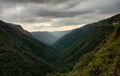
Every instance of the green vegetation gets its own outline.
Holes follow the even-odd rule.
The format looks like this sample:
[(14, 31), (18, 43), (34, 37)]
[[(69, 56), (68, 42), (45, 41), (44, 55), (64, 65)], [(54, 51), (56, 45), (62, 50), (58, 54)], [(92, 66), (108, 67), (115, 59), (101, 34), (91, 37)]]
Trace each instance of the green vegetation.
[(106, 38), (110, 35), (113, 30), (112, 28), (114, 27), (110, 26), (102, 25), (98, 27), (95, 25), (94, 25), (92, 26), (91, 27), (92, 30), (88, 32), (87, 31), (85, 35), (84, 36), (84, 37), (78, 39), (70, 48), (66, 49), (66, 52), (64, 53), (62, 58), (61, 58), (63, 63), (67, 63), (65, 64), (72, 63), (76, 63), (77, 60), (78, 62), (78, 58), (79, 59), (86, 53), (92, 51), (97, 51), (100, 47), (100, 46), (106, 42)]
[[(109, 45), (102, 48), (97, 52), (94, 54), (91, 52), (88, 54), (84, 54), (86, 55), (82, 58), (84, 59), (79, 62), (81, 63), (76, 64), (76, 65), (73, 70), (74, 71), (72, 71), (68, 74), (65, 76), (119, 76), (120, 74), (120, 72), (117, 72), (118, 68), (120, 71), (120, 66), (118, 67), (116, 66), (120, 65), (119, 60), (120, 62), (120, 49), (119, 45), (120, 47), (119, 41), (120, 43), (120, 39), (118, 40), (117, 40), (114, 42), (110, 44)], [(89, 55), (90, 54), (92, 55)]]
[(58, 50), (63, 50), (61, 51), (57, 51), (57, 52), (52, 48), (48, 46), (43, 43), (38, 41), (33, 37), (32, 38), (31, 34), (21, 28), (20, 26), (6, 23), (2, 21), (0, 21), (0, 75), (3, 76), (54, 76), (120, 76), (120, 15), (117, 15), (105, 20), (104, 20), (91, 24), (89, 24), (81, 28), (76, 29), (62, 38), (53, 45), (54, 48)]
[(53, 49), (42, 43), (34, 39), (27, 31), (23, 30), (20, 26), (16, 25), (10, 24), (0, 21), (0, 75), (3, 76), (35, 76), (45, 76), (45, 74), (53, 70), (54, 69), (53, 64), (57, 57), (54, 52)]
[(115, 35), (118, 36), (120, 35), (119, 31), (120, 33), (120, 24), (116, 24), (115, 29)]
[[(116, 15), (116, 16), (110, 18), (96, 23), (90, 24), (81, 28), (80, 29), (80, 30), (76, 32), (76, 31), (72, 30), (74, 31), (70, 33), (69, 36), (67, 34), (65, 38), (69, 38), (70, 35), (74, 37), (76, 35), (81, 34), (81, 36), (76, 40), (75, 41), (72, 45), (67, 45), (70, 47), (65, 49), (65, 53), (64, 51), (63, 54), (61, 58), (61, 64), (59, 64), (63, 67), (60, 67), (57, 71), (53, 71), (52, 73), (47, 74), (47, 76), (114, 76), (119, 76), (120, 64), (119, 62), (120, 58), (120, 43), (119, 45), (120, 40), (119, 35), (120, 37), (120, 29), (119, 31), (120, 24), (119, 24), (115, 26), (111, 25), (116, 22), (120, 23), (119, 22), (120, 18), (120, 15)], [(64, 47), (64, 43), (61, 42), (60, 46), (61, 45), (63, 44)], [(68, 42), (70, 42), (70, 40), (67, 40), (65, 39)], [(82, 28), (86, 29), (88, 30), (83, 30)], [(62, 40), (64, 41), (64, 39)], [(75, 34), (72, 34), (73, 33)], [(117, 66), (119, 67), (116, 67)]]

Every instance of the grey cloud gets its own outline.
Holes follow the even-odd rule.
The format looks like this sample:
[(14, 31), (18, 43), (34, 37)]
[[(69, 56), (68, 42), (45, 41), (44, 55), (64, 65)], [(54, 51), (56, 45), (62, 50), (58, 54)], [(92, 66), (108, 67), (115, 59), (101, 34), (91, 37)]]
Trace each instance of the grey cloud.
[(103, 13), (107, 13), (105, 14), (111, 13), (115, 14), (120, 13), (120, 1), (117, 2), (110, 6), (105, 8), (100, 8), (101, 11), (99, 12)]
[[(50, 17), (58, 17), (56, 18), (63, 17), (73, 17), (81, 14), (82, 16), (82, 14), (91, 13), (92, 11), (91, 10), (81, 11), (71, 11), (67, 10), (69, 11), (65, 10), (66, 11), (58, 10), (56, 9), (55, 11), (47, 10), (43, 10), (40, 12), (34, 12), (32, 13), (36, 13), (37, 16), (47, 17), (45, 16)], [(56, 12), (56, 10), (57, 10), (57, 11)]]
[[(81, 21), (76, 20), (78, 19), (73, 19), (69, 18), (71, 19), (67, 18), (65, 19), (60, 19), (52, 24), (54, 28), (55, 27), (68, 26), (78, 25), (83, 24), (84, 24), (85, 21), (81, 20)], [(83, 22), (82, 23), (82, 21), (83, 21)]]
[[(30, 23), (37, 23), (52, 22), (51, 27), (69, 26), (74, 25), (85, 24), (99, 20), (115, 14), (120, 13), (120, 0), (0, 0), (0, 19), (6, 20), (10, 22)], [(52, 21), (52, 19), (56, 19), (57, 20), (56, 22)], [(40, 28), (42, 28), (41, 26)]]
[[(101, 0), (99, 0), (97, 4), (97, 0), (91, 0), (82, 2), (78, 2), (78, 0), (75, 0), (75, 2), (65, 3), (62, 5), (61, 6), (63, 7), (59, 7), (59, 5), (53, 6), (55, 5), (49, 5), (45, 4), (44, 6), (38, 5), (31, 5), (34, 7), (28, 6), (27, 5), (26, 9), (25, 13), (29, 13), (29, 17), (31, 14), (31, 16), (38, 17), (53, 17), (57, 18), (62, 17), (72, 17), (80, 15), (83, 15), (91, 13), (97, 13), (95, 12), (100, 13), (112, 13), (119, 12), (120, 8), (119, 9), (120, 5), (119, 6), (120, 2), (119, 0), (113, 1), (111, 0), (111, 2), (107, 2), (108, 1), (110, 0), (106, 0), (106, 2), (104, 0), (99, 1)], [(103, 2), (104, 2), (106, 3), (102, 3)], [(50, 1), (52, 0), (48, 0)], [(68, 0), (70, 1), (72, 0)], [(99, 3), (100, 1), (100, 5)], [(79, 8), (76, 8), (77, 7)]]
[(53, 4), (54, 3), (62, 3), (67, 2), (72, 0), (0, 0), (3, 2), (16, 3), (49, 3)]
[(40, 26), (32, 26), (32, 29), (36, 29), (36, 30), (40, 29), (49, 28), (49, 26), (46, 26), (42, 25)]
[(40, 18), (39, 17), (37, 18), (25, 18), (21, 20), (19, 20), (19, 22), (28, 23), (34, 23), (47, 22), (51, 22), (53, 20), (49, 18), (42, 18), (44, 17)]

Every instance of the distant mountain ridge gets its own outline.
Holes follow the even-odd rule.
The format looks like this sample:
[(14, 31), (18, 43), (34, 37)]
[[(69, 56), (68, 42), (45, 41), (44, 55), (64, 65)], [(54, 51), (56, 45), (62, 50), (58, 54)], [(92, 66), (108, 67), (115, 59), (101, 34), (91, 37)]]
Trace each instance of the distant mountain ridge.
[(71, 30), (67, 30), (69, 31), (56, 31), (50, 32), (51, 34), (58, 38), (58, 40), (67, 34), (71, 32)]
[(58, 40), (55, 36), (50, 33), (46, 31), (42, 32), (31, 32), (32, 35), (38, 40), (50, 46), (55, 42)]
[(45, 31), (37, 31), (35, 32), (31, 32), (32, 35), (38, 40), (50, 46), (52, 46), (54, 43), (65, 35), (71, 32), (72, 31), (55, 31), (51, 32)]

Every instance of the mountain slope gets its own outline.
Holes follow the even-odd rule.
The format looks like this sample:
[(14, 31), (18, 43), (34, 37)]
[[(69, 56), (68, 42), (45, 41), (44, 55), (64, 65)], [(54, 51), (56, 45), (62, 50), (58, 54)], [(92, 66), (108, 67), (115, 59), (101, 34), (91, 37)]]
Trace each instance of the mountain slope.
[(108, 39), (109, 35), (110, 37), (111, 35), (114, 31), (115, 30), (115, 26), (112, 24), (116, 23), (120, 23), (120, 15), (115, 15), (117, 16), (114, 16), (108, 19), (100, 21), (100, 22), (95, 23), (85, 26), (84, 29), (89, 29), (87, 30), (81, 31), (81, 30), (78, 32), (83, 32), (81, 37), (77, 40), (76, 41), (74, 44), (67, 49), (66, 50), (66, 51), (61, 59), (63, 60), (60, 60), (64, 63), (74, 63), (80, 59), (85, 53), (92, 51), (96, 51), (100, 49), (102, 45), (106, 43)]
[(85, 33), (88, 33), (94, 29), (95, 28), (94, 24), (89, 24), (91, 25), (87, 25), (83, 27), (76, 29), (72, 30), (72, 32), (66, 35), (59, 40), (53, 44), (53, 47), (57, 47), (59, 51), (60, 50), (63, 50), (69, 47), (80, 38), (81, 38), (85, 37), (83, 36), (88, 34)]
[(50, 33), (48, 32), (31, 32), (31, 33), (35, 38), (44, 43), (50, 46), (51, 45), (58, 40), (57, 39), (57, 38)]
[[(74, 43), (75, 42), (80, 38), (82, 39), (86, 37), (87, 37), (88, 34), (89, 36), (89, 31), (91, 34), (92, 31), (95, 32), (94, 29), (98, 29), (98, 32), (97, 30), (95, 31), (99, 33), (99, 28), (103, 28), (102, 27), (106, 28), (104, 27), (108, 28), (106, 27), (110, 25), (108, 24), (112, 25), (115, 21), (110, 18), (109, 19), (100, 21), (95, 23), (89, 24), (77, 29), (71, 30), (73, 31), (63, 37), (53, 44), (54, 49), (56, 46), (59, 51), (60, 49), (60, 51), (72, 46)], [(119, 20), (119, 16), (118, 18), (115, 19), (118, 20)], [(104, 26), (105, 24), (105, 27)], [(104, 32), (104, 29), (103, 30)]]
[(114, 31), (108, 38), (108, 40), (97, 52), (93, 51), (86, 53), (74, 67), (74, 69), (68, 73), (61, 74), (58, 76), (63, 76), (61, 75), (68, 76), (120, 76), (120, 32), (119, 34), (120, 30), (120, 25), (119, 23), (116, 27), (115, 25)]
[[(114, 70), (118, 70), (116, 71), (117, 73), (115, 74), (119, 74), (119, 69), (120, 69), (119, 65), (119, 61), (120, 51), (119, 53), (120, 47), (119, 49), (120, 45), (119, 44), (120, 40), (119, 35), (120, 37), (120, 14), (119, 14), (107, 19), (103, 20), (92, 24), (90, 24), (76, 30), (75, 30), (69, 34), (68, 33), (67, 38), (68, 36), (69, 40), (67, 40), (67, 42), (69, 41), (70, 43), (70, 39), (72, 40), (72, 38), (74, 39), (74, 35), (75, 36), (79, 34), (82, 35), (70, 46), (69, 44), (69, 48), (65, 49), (65, 53), (64, 51), (60, 61), (60, 65), (63, 65), (56, 70), (58, 71), (53, 71), (53, 72), (47, 75), (48, 76), (112, 76), (107, 72), (111, 73), (111, 71), (110, 70), (112, 66), (113, 68), (115, 63), (115, 66), (119, 66)], [(69, 36), (71, 35), (72, 37), (70, 38)], [(65, 44), (65, 40), (64, 42), (63, 46)], [(76, 64), (75, 68), (74, 66), (75, 64)], [(118, 76), (120, 75), (115, 75)], [(74, 67), (74, 69), (72, 68)], [(81, 62), (78, 62), (79, 61)], [(113, 74), (113, 71), (112, 72)]]
[(37, 76), (45, 76), (46, 73), (51, 71), (53, 67), (51, 64), (55, 61), (56, 57), (55, 52), (54, 54), (53, 49), (46, 45), (41, 42), (38, 41), (33, 38), (30, 33), (29, 33), (21, 28), (20, 26), (8, 23), (6, 23), (2, 21), (0, 21), (0, 75), (5, 76)]
[(70, 72), (67, 76), (120, 76), (120, 65), (119, 67), (120, 63), (120, 47), (119, 43), (120, 41), (120, 37), (119, 40), (114, 41), (116, 42), (110, 43), (110, 44), (106, 46), (101, 48), (99, 51), (100, 52), (94, 53), (90, 52), (89, 55), (87, 54), (84, 56), (83, 61), (82, 59), (79, 63), (78, 62), (74, 68), (74, 70)]

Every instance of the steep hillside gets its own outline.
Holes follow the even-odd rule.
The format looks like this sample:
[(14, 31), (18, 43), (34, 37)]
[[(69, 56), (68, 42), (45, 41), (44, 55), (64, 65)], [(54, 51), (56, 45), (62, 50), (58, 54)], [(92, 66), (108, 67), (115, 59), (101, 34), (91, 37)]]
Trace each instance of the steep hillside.
[(55, 36), (48, 32), (31, 32), (32, 35), (38, 40), (50, 46), (51, 45), (55, 42), (56, 42), (58, 38), (55, 37)]
[(6, 23), (2, 21), (0, 21), (0, 75), (3, 76), (35, 76), (45, 76), (46, 73), (51, 71), (53, 67), (51, 64), (55, 61), (56, 57), (55, 52), (54, 54), (53, 49), (44, 44), (43, 43), (36, 40), (31, 36), (31, 34), (24, 30), (18, 25), (14, 25), (9, 23)]
[[(94, 23), (90, 24), (89, 24), (80, 28), (72, 30), (73, 31), (63, 37), (53, 44), (54, 49), (56, 46), (58, 50), (63, 50), (67, 48), (72, 46), (77, 40), (84, 39), (85, 38), (86, 39), (89, 35), (90, 37), (90, 32), (91, 34), (95, 32), (97, 33), (95, 34), (99, 33), (98, 34), (103, 31), (105, 34), (104, 30), (105, 31), (104, 29), (108, 28), (106, 29), (113, 27), (110, 25), (113, 25), (115, 21), (116, 22), (118, 19), (119, 21), (119, 15), (115, 16), (111, 18)], [(111, 30), (106, 30), (106, 33), (110, 31)]]
[(85, 31), (82, 32), (85, 32), (81, 34), (83, 35), (77, 40), (76, 40), (74, 44), (68, 48), (66, 50), (62, 58), (62, 62), (65, 63), (74, 63), (87, 52), (94, 51), (92, 50), (97, 50), (99, 49), (101, 45), (105, 43), (108, 36), (112, 33), (113, 29), (112, 30), (113, 26), (101, 25), (100, 26), (96, 24), (92, 24), (94, 25), (91, 25), (87, 27), (89, 29)]
[(66, 75), (69, 76), (120, 76), (120, 45), (119, 41), (120, 43), (120, 37), (119, 40), (114, 41), (116, 42), (111, 43), (108, 45), (103, 47), (95, 53), (91, 52), (90, 52), (86, 54), (85, 55), (83, 58), (83, 60), (80, 60), (80, 62), (76, 64), (76, 65), (73, 70), (74, 71), (72, 71), (68, 74)]
[(48, 76), (120, 76), (120, 45), (119, 41), (120, 43), (120, 38), (117, 40), (116, 40), (108, 45), (107, 43), (107, 46), (103, 46), (100, 50), (97, 51), (99, 52), (94, 52), (94, 51), (86, 53), (74, 67), (72, 71), (65, 72), (61, 72), (57, 71), (58, 72), (53, 72), (47, 75)]
[[(65, 53), (64, 51), (60, 61), (60, 65), (62, 65), (62, 67), (59, 67), (57, 71), (51, 72), (53, 73), (48, 74), (48, 76), (111, 76), (111, 75), (107, 73), (111, 73), (114, 74), (116, 73), (117, 75), (115, 76), (118, 76), (120, 68), (119, 66), (120, 52), (119, 53), (120, 47), (119, 49), (120, 45), (119, 44), (120, 40), (119, 35), (120, 37), (120, 15), (116, 15), (108, 19), (104, 20), (91, 24), (85, 26), (79, 29), (77, 29), (72, 32), (65, 37), (69, 38), (69, 41), (67, 40), (66, 40), (67, 42), (65, 42), (65, 40), (63, 45), (71, 40), (74, 39), (74, 36), (78, 35), (82, 35), (78, 37), (75, 38), (78, 38), (71, 46), (69, 44), (69, 48), (65, 49)], [(72, 68), (75, 64), (77, 65), (73, 68), (75, 69)], [(70, 38), (71, 37), (67, 37), (71, 35), (72, 37)], [(118, 66), (117, 68), (113, 66)], [(81, 60), (80, 61), (80, 62), (77, 61)], [(78, 64), (76, 64), (77, 62)], [(112, 68), (114, 69), (111, 69)], [(115, 70), (115, 73), (114, 72)]]
[(73, 30), (71, 30), (73, 31), (68, 34), (64, 36), (52, 45), (54, 46), (52, 47), (56, 48), (56, 46), (58, 50), (63, 50), (69, 47), (70, 46), (77, 40), (87, 32), (87, 31), (92, 30), (91, 28), (93, 27), (89, 26), (85, 25), (87, 26), (84, 26), (84, 27)]
[(116, 15), (116, 16), (110, 18), (99, 22), (88, 25), (84, 27), (84, 29), (88, 29), (89, 30), (81, 31), (79, 32), (85, 32), (81, 34), (83, 35), (77, 40), (76, 41), (74, 44), (67, 49), (66, 50), (62, 58), (61, 59), (63, 60), (60, 60), (64, 63), (74, 63), (80, 59), (85, 53), (92, 51), (96, 51), (100, 49), (102, 45), (106, 43), (108, 39), (109, 35), (110, 37), (111, 35), (114, 31), (116, 29), (116, 25), (118, 25), (115, 23), (120, 23), (120, 15)]
[[(119, 34), (120, 30), (120, 24), (116, 26), (115, 25), (114, 31), (108, 38), (107, 42), (103, 45), (102, 46), (99, 50), (95, 51), (88, 52), (85, 54), (84, 55), (74, 67), (72, 71), (68, 72), (62, 72), (64, 73), (56, 72), (56, 73), (54, 72), (50, 74), (46, 75), (49, 76), (120, 76), (120, 32)], [(117, 31), (116, 29), (117, 26)]]

